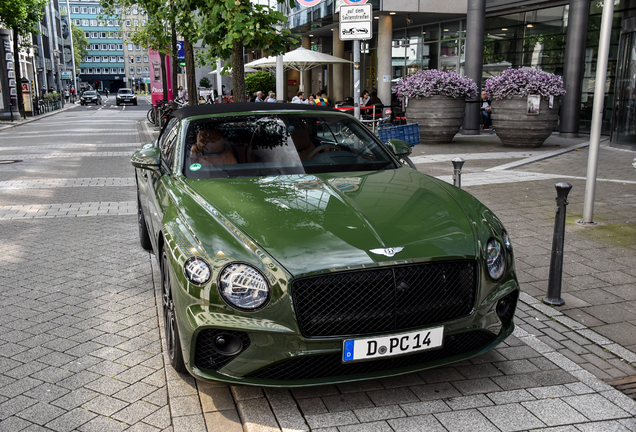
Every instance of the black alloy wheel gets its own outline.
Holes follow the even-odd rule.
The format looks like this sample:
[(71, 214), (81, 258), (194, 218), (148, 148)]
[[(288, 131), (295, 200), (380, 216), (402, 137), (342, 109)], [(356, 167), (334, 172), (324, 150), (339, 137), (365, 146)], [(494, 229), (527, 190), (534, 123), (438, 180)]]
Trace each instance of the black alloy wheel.
[(183, 373), (187, 372), (184, 362), (179, 335), (174, 303), (172, 293), (169, 267), (170, 265), (168, 256), (165, 247), (162, 250), (161, 270), (162, 286), (162, 297), (166, 346), (165, 347), (172, 366), (175, 371)]

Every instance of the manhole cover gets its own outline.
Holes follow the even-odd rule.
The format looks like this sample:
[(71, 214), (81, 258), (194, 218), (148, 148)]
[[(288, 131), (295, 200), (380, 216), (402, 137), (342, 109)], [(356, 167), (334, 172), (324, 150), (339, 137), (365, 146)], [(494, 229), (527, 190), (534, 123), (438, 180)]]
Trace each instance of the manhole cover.
[(0, 164), (9, 164), (13, 163), (22, 162), (21, 160), (0, 160)]
[(636, 376), (630, 376), (621, 378), (605, 381), (610, 385), (623, 393), (632, 399), (636, 400)]

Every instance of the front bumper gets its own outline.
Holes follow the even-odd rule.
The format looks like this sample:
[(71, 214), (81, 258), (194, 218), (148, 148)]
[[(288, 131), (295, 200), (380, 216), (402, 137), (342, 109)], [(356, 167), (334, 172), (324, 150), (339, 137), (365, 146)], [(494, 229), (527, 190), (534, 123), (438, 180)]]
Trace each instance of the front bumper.
[[(295, 332), (262, 324), (260, 328), (255, 322), (234, 327), (209, 325), (215, 321), (227, 324), (233, 320), (230, 316), (220, 320), (218, 314), (209, 314), (200, 306), (191, 307), (187, 314), (191, 319), (180, 324), (182, 329), (181, 338), (186, 366), (192, 375), (203, 380), (276, 387), (289, 387), (319, 385), (393, 376), (435, 367), (459, 361), (482, 354), (499, 344), (513, 332), (514, 326), (512, 319), (518, 296), (517, 283), (501, 287), (496, 296), (490, 297), (490, 301), (481, 305), (468, 317), (438, 324), (429, 327), (444, 326), (444, 342), (442, 347), (404, 355), (359, 362), (342, 363), (343, 341), (352, 337), (318, 338), (307, 339)], [(511, 300), (511, 305), (504, 318), (497, 315), (497, 303), (504, 298)], [(227, 344), (219, 348), (216, 343), (220, 336)], [(389, 332), (373, 336), (387, 336)]]

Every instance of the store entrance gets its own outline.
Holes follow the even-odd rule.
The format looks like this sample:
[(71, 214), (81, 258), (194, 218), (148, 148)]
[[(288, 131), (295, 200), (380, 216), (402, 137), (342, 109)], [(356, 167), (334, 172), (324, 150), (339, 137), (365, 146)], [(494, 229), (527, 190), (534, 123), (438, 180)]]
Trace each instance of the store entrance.
[(616, 80), (614, 114), (612, 119), (611, 136), (611, 143), (621, 147), (625, 146), (636, 151), (636, 17), (623, 21), (619, 47), (618, 66)]

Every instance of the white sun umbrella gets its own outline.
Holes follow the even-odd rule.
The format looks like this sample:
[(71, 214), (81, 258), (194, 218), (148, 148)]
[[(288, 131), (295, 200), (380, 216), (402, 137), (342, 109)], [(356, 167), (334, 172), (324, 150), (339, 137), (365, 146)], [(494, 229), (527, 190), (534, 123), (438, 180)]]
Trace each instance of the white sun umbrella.
[[(346, 63), (351, 63), (351, 61), (320, 52), (314, 51), (300, 47), (283, 55), (283, 65), (284, 69), (293, 69), (300, 72), (300, 90), (304, 92), (303, 72), (314, 67), (325, 64)], [(266, 69), (274, 68), (276, 65), (276, 56), (269, 56), (271, 57), (262, 58), (246, 64), (247, 67)]]

